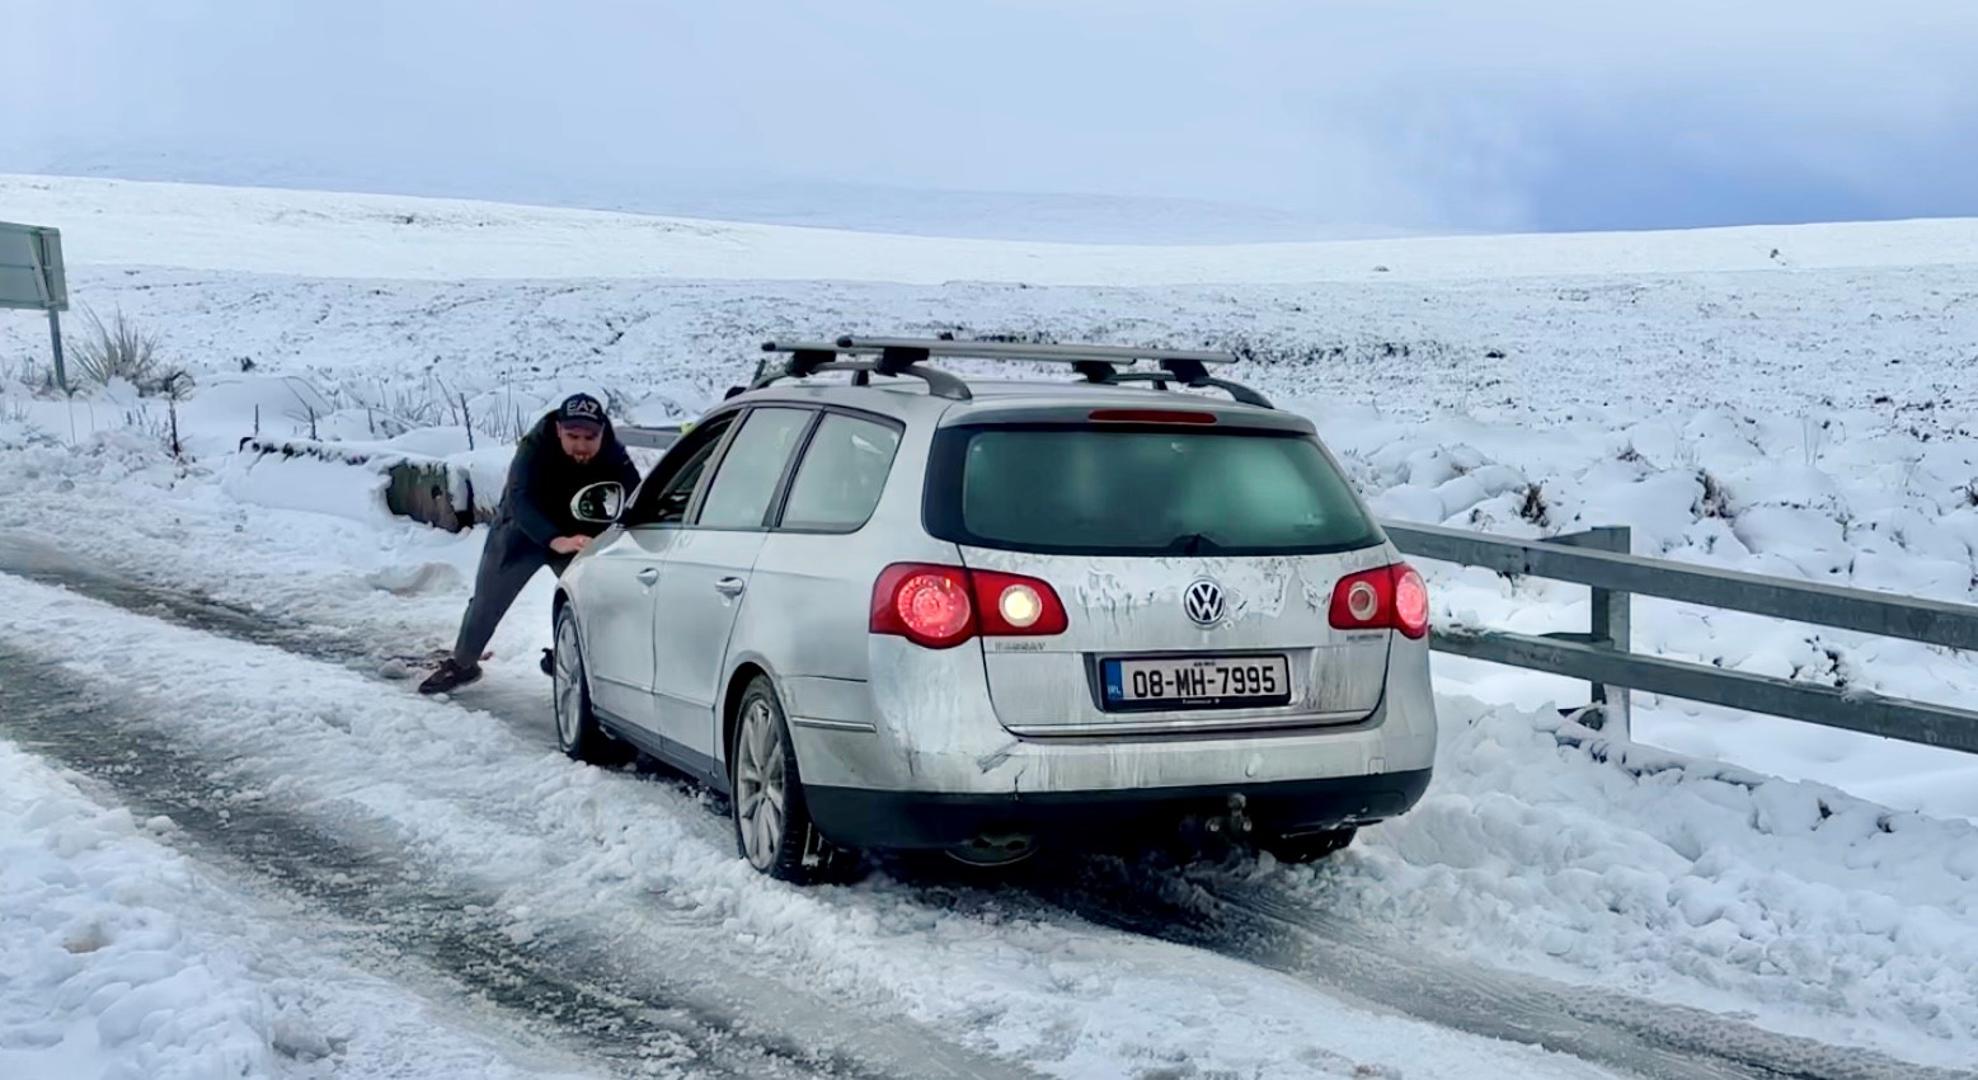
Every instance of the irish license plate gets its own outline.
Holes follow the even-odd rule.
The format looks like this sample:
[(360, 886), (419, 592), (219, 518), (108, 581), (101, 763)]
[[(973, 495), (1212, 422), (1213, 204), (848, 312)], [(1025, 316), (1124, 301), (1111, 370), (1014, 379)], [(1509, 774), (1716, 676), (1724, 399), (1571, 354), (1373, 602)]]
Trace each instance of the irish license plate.
[(1289, 664), (1284, 656), (1204, 657), (1204, 656), (1135, 659), (1105, 659), (1101, 664), (1104, 704), (1108, 710), (1227, 708), (1278, 705), (1290, 702)]

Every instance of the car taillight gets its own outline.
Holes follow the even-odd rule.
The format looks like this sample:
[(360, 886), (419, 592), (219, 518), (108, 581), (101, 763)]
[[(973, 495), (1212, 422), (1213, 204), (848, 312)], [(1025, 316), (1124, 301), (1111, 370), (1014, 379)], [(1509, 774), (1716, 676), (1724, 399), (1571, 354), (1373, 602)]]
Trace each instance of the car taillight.
[(1418, 572), (1404, 564), (1395, 568), (1395, 616), (1398, 629), (1411, 638), (1421, 638), (1429, 630), (1429, 600), (1425, 582)]
[(939, 649), (956, 646), (979, 634), (986, 636), (1030, 636), (1062, 633), (1069, 623), (1064, 607), (1052, 587), (1043, 581), (1009, 574), (926, 564), (898, 564), (885, 569), (874, 584), (869, 628), (872, 633), (902, 636), (924, 647)]
[(948, 648), (968, 640), (975, 633), (975, 615), (965, 571), (950, 567), (903, 564), (886, 568), (877, 581), (873, 593), (870, 626), (872, 632), (899, 635), (930, 648)]
[(1395, 564), (1390, 566), (1354, 574), (1340, 580), (1335, 588), (1330, 609), (1330, 625), (1337, 630), (1394, 629), (1411, 638), (1421, 638), (1428, 631), (1429, 607), (1426, 586), (1418, 572), (1406, 564)]

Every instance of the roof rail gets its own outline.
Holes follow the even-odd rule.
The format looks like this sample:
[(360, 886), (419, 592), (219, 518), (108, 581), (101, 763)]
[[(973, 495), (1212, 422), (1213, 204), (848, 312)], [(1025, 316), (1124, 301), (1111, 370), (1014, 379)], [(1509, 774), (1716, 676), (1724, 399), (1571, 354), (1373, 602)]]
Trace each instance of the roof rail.
[[(964, 382), (950, 373), (916, 365), (928, 355), (916, 349), (893, 349), (851, 350), (820, 343), (780, 343), (772, 341), (762, 343), (764, 353), (789, 353), (789, 358), (779, 367), (770, 367), (766, 359), (759, 366), (749, 389), (758, 389), (783, 378), (803, 378), (821, 371), (853, 371), (855, 385), (868, 385), (871, 374), (917, 377), (928, 383), (930, 394), (959, 401), (971, 400), (972, 395)], [(869, 361), (836, 359), (840, 356), (856, 353), (877, 353), (877, 358)]]
[[(1231, 364), (1238, 358), (1230, 352), (1144, 348), (1127, 346), (1036, 344), (1013, 342), (958, 341), (948, 336), (934, 339), (858, 338), (844, 335), (832, 342), (763, 343), (765, 353), (791, 353), (791, 358), (779, 370), (760, 364), (751, 390), (785, 377), (803, 377), (821, 370), (854, 370), (854, 383), (865, 386), (871, 373), (915, 376), (929, 381), (931, 393), (963, 401), (971, 397), (964, 382), (946, 373), (916, 365), (935, 356), (1066, 364), (1091, 383), (1151, 382), (1163, 390), (1171, 380), (1193, 388), (1221, 388), (1239, 402), (1272, 409), (1269, 399), (1243, 385), (1209, 376), (1209, 366)], [(1153, 360), (1164, 370), (1157, 372), (1120, 370), (1140, 360)], [(849, 356), (875, 356), (873, 361), (837, 360)]]

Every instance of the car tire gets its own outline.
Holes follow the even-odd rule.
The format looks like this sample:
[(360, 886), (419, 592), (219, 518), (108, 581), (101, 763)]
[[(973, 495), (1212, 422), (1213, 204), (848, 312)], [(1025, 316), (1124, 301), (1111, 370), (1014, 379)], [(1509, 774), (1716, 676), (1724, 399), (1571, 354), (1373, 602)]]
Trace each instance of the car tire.
[(808, 884), (844, 879), (857, 863), (856, 854), (825, 839), (807, 812), (798, 762), (785, 715), (771, 680), (759, 675), (748, 684), (739, 703), (729, 760), (731, 816), (739, 855), (758, 871), (780, 881)]
[(552, 667), (554, 720), (559, 749), (571, 759), (599, 766), (620, 766), (632, 757), (631, 747), (607, 735), (597, 721), (590, 699), (581, 642), (573, 609), (567, 604), (557, 613)]
[(1257, 845), (1284, 863), (1303, 864), (1319, 861), (1350, 845), (1357, 834), (1357, 827), (1348, 827), (1263, 839)]

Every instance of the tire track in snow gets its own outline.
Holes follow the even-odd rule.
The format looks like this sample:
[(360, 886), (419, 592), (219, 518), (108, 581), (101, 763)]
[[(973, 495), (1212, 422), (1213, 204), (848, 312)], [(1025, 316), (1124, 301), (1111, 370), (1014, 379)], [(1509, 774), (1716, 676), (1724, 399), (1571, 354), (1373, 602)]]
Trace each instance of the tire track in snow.
[(1077, 884), (1044, 887), (1054, 900), (1091, 921), (1242, 959), (1374, 1007), (1399, 1008), (1424, 1020), (1494, 1038), (1540, 1046), (1659, 1080), (1972, 1080), (1978, 1073), (1909, 1063), (1877, 1052), (1778, 1033), (1697, 1008), (1654, 1002), (1530, 975), (1502, 973), (1401, 948), (1350, 923), (1263, 888), (1193, 882), (1184, 868), (1088, 872)]
[[(1013, 1075), (1006, 1067), (955, 1068), (951, 1056), (923, 1043), (924, 1057), (912, 1062), (872, 1062), (840, 1046), (808, 1047), (798, 1038), (763, 1029), (742, 1016), (615, 977), (609, 945), (580, 935), (518, 942), (505, 932), (491, 896), (401, 852), (322, 829), (304, 815), (244, 794), (252, 784), (226, 763), (189, 748), (81, 680), (50, 670), (43, 661), (0, 647), (0, 682), (8, 686), (8, 709), (0, 728), (19, 745), (103, 783), (143, 816), (166, 815), (193, 841), (189, 853), (221, 862), (236, 875), (262, 880), (336, 918), (339, 935), (354, 936), (361, 963), (416, 983), (438, 977), (458, 996), (494, 1007), (505, 1021), (580, 1054), (638, 1074), (749, 1078), (905, 1078)], [(103, 737), (106, 718), (114, 724), (115, 739)]]
[[(332, 832), (310, 813), (233, 797), (251, 784), (233, 763), (164, 729), (150, 718), (38, 659), (0, 648), (0, 682), (9, 688), (0, 729), (29, 749), (110, 785), (126, 803), (176, 820), (214, 856), (364, 928), (373, 956), (391, 968), (400, 954), (417, 958), (467, 992), (504, 1010), (512, 1019), (621, 1065), (665, 1071), (685, 1061), (694, 1076), (896, 1078), (1034, 1077), (1028, 1069), (980, 1056), (909, 1020), (836, 1014), (821, 1001), (772, 993), (766, 1011), (790, 1031), (768, 1030), (750, 1016), (761, 979), (741, 979), (732, 992), (710, 991), (705, 971), (675, 987), (673, 973), (626, 962), (623, 946), (571, 926), (521, 944), (508, 939), (491, 896), (387, 840), (370, 845), (348, 821)], [(368, 652), (222, 602), (81, 567), (54, 549), (0, 547), (0, 570), (218, 637), (274, 647), (309, 660), (343, 663), (375, 676), (378, 665)], [(101, 738), (105, 726), (114, 727), (116, 739)]]
[[(1030, 917), (1062, 923), (1065, 913), (1110, 928), (1205, 950), (1300, 979), (1347, 1000), (1482, 1036), (1539, 1046), (1657, 1080), (1952, 1080), (1978, 1074), (1907, 1063), (1877, 1052), (1776, 1033), (1718, 1014), (1402, 950), (1347, 923), (1309, 910), (1263, 888), (1215, 891), (1177, 880), (1184, 871), (1093, 874), (1074, 869), (1063, 874), (1020, 877)], [(0, 570), (61, 587), (137, 612), (313, 658), (336, 661), (376, 676), (381, 657), (350, 641), (328, 639), (301, 626), (285, 626), (246, 609), (161, 586), (138, 583), (73, 560), (55, 548), (31, 544), (0, 554)], [(547, 732), (543, 700), (470, 687), (467, 700), (526, 733)], [(909, 876), (903, 887), (919, 892)]]

